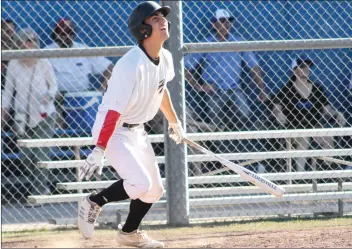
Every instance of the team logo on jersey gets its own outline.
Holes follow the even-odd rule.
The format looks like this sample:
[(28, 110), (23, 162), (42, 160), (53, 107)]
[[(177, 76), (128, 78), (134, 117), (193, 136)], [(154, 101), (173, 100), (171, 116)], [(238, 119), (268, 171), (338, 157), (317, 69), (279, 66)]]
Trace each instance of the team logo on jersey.
[(160, 94), (162, 91), (164, 87), (165, 83), (165, 79), (164, 79), (160, 81), (158, 87), (158, 93)]

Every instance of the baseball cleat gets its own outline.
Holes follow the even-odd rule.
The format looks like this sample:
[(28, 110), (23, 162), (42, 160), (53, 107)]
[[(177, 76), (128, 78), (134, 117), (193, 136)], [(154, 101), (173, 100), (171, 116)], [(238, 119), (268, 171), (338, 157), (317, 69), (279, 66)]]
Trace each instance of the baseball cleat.
[(85, 197), (84, 197), (80, 203), (78, 211), (78, 226), (79, 230), (82, 234), (84, 237), (89, 238), (93, 235), (94, 231), (94, 226), (97, 219), (101, 211), (101, 207), (100, 207), (95, 203), (91, 201), (90, 201), (89, 197), (91, 195), (89, 195)]
[(117, 234), (116, 240), (118, 244), (124, 246), (128, 246), (142, 248), (164, 248), (164, 243), (154, 240), (153, 240), (145, 233), (137, 230), (131, 233), (124, 233), (123, 231), (119, 230)]

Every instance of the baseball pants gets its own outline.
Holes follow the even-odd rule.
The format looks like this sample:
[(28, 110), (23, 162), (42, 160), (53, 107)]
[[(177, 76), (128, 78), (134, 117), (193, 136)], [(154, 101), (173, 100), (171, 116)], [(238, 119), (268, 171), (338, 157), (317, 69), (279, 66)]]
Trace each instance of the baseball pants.
[[(146, 203), (153, 203), (158, 201), (164, 193), (164, 189), (159, 169), (152, 146), (148, 138), (143, 125), (131, 129), (123, 127), (117, 128), (108, 143), (105, 155), (108, 161), (124, 181), (124, 187), (126, 192), (131, 199), (139, 199)], [(93, 138), (97, 139), (98, 133), (97, 135), (93, 128)]]

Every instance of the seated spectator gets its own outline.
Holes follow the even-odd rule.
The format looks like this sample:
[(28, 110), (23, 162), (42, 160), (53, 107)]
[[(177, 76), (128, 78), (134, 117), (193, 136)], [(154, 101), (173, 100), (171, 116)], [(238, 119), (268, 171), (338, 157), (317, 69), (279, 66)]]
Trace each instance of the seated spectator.
[[(251, 113), (248, 100), (241, 87), (241, 75), (244, 71), (245, 66), (250, 68), (252, 78), (260, 89), (259, 99), (263, 101), (266, 99), (265, 89), (262, 77), (262, 73), (256, 56), (251, 52), (228, 52), (224, 53), (212, 53), (190, 54), (185, 57), (186, 79), (196, 91), (207, 93), (203, 95), (206, 99), (208, 121), (212, 124), (219, 127), (225, 127), (226, 130), (241, 130), (245, 128)], [(234, 18), (226, 9), (219, 9), (215, 12), (215, 16), (212, 21), (215, 32), (201, 42), (226, 42), (243, 41), (243, 39), (231, 33), (232, 25)], [(202, 84), (196, 81), (193, 74), (200, 65), (202, 69), (201, 74)]]
[[(103, 57), (78, 57), (74, 58), (51, 58), (50, 61), (54, 68), (57, 77), (58, 87), (60, 93), (57, 98), (58, 100), (59, 118), (58, 122), (60, 126), (64, 126), (62, 105), (63, 103), (64, 94), (68, 92), (83, 92), (91, 90), (95, 90), (91, 84), (88, 76), (93, 75), (101, 74), (103, 79), (102, 85), (100, 90), (104, 90), (107, 86), (107, 82), (111, 75), (113, 65), (111, 61)], [(71, 20), (62, 18), (58, 22), (55, 27), (52, 34), (53, 43), (45, 47), (47, 49), (53, 49), (60, 48), (64, 49), (69, 48), (87, 48), (87, 45), (74, 41), (76, 34), (74, 25)]]
[[(1, 47), (2, 51), (7, 50), (12, 50), (17, 49), (16, 42), (16, 25), (14, 21), (10, 19), (5, 19), (7, 20), (1, 20)], [(1, 60), (1, 88), (3, 91), (4, 87), (4, 86), (8, 61)]]
[[(13, 50), (17, 49), (16, 39), (16, 25), (14, 21), (10, 19), (5, 19), (7, 20), (1, 20), (1, 47), (2, 51), (9, 50)], [(9, 61), (5, 60), (1, 60), (1, 89), (3, 92), (5, 83), (8, 64)], [(14, 122), (13, 119), (14, 110), (11, 107), (9, 110), (9, 118), (6, 126), (2, 126), (4, 131), (9, 131)]]
[[(287, 84), (273, 97), (273, 112), (279, 124), (280, 124), (287, 129), (303, 129), (322, 128), (324, 122), (334, 119), (340, 126), (344, 126), (346, 121), (342, 113), (339, 112), (332, 108), (325, 94), (325, 90), (322, 84), (310, 81), (310, 68), (315, 65), (310, 59), (303, 55), (293, 60), (291, 67), (293, 73)], [(299, 150), (307, 150), (310, 144), (310, 138), (297, 138), (295, 141), (295, 147)], [(333, 143), (332, 139), (326, 138), (316, 138), (314, 139), (323, 149), (330, 149), (333, 147)], [(306, 158), (296, 158), (296, 163), (297, 171), (305, 171)]]
[[(46, 59), (36, 59), (11, 60), (9, 63), (2, 101), (2, 127), (8, 119), (8, 112), (11, 107), (12, 99), (14, 103), (15, 116), (14, 117), (15, 123), (13, 129), (18, 138), (32, 139), (53, 138), (55, 127), (55, 116), (56, 112), (54, 104), (55, 96), (57, 92), (57, 86), (54, 71), (50, 62)], [(48, 169), (39, 169), (36, 165), (38, 161), (49, 161), (50, 151), (48, 148), (31, 148), (29, 149), (23, 149), (22, 153), (24, 154), (23, 164), (28, 168), (28, 174), (31, 185), (30, 194), (34, 195), (45, 194), (49, 194), (48, 181)], [(39, 37), (31, 28), (26, 28), (18, 32), (18, 47), (21, 49), (39, 49)]]

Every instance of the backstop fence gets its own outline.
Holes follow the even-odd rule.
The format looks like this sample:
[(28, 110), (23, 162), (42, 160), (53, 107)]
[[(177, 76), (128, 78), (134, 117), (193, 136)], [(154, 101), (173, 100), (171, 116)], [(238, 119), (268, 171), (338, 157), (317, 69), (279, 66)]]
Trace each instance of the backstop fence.
[[(183, 145), (176, 145), (167, 137), (167, 124), (160, 113), (146, 126), (155, 150), (166, 189), (164, 197), (155, 205), (146, 220), (154, 223), (187, 224), (194, 221), (225, 220), (278, 215), (303, 215), (335, 213), (341, 216), (352, 211), (351, 155), (352, 118), (352, 28), (352, 5), (350, 1), (233, 1), (183, 1), (161, 1), (161, 5), (169, 5), (172, 10), (168, 18), (171, 23), (171, 35), (165, 46), (173, 55), (176, 76), (168, 85), (176, 111), (191, 138), (213, 151), (284, 186), (287, 192), (281, 200), (275, 199), (247, 183), (215, 160)], [(2, 222), (11, 230), (45, 227), (49, 223), (68, 225), (76, 222), (77, 202), (90, 191), (108, 186), (119, 177), (107, 161), (102, 179), (89, 182), (77, 182), (77, 170), (92, 148), (91, 129), (112, 65), (135, 44), (127, 29), (127, 17), (139, 1), (26, 1), (2, 1), (2, 211)], [(104, 207), (99, 223), (123, 221), (128, 209), (128, 203), (119, 203)], [(309, 74), (310, 81), (305, 85), (296, 79), (301, 75), (303, 79)], [(302, 61), (309, 69), (302, 69)]]

